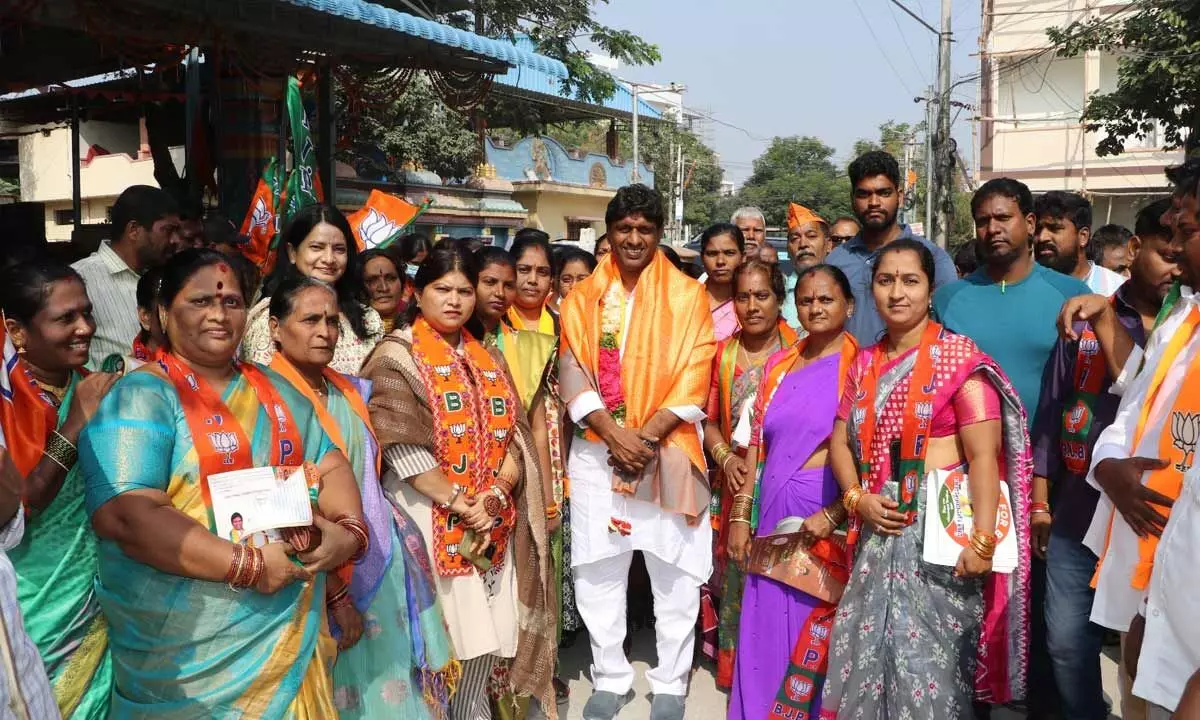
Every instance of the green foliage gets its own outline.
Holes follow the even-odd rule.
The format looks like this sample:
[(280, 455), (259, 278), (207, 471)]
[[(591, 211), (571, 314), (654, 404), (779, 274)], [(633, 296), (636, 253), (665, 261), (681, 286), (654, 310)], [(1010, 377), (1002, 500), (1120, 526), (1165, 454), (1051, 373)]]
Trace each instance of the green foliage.
[[(465, 177), (471, 173), (482, 157), (476, 134), (471, 131), (466, 117), (442, 103), (428, 79), (419, 73), (400, 96), (386, 97), (382, 88), (363, 87), (363, 109), (351, 147), (343, 156), (361, 167), (366, 164), (370, 174), (394, 177), (406, 162), (411, 162), (445, 177)], [(344, 136), (348, 131), (349, 115), (339, 112), (339, 134)], [(377, 150), (383, 153), (384, 159), (379, 158)]]
[(1096, 150), (1102, 156), (1120, 154), (1130, 138), (1144, 139), (1159, 122), (1165, 130), (1165, 146), (1175, 148), (1188, 143), (1192, 146), (1200, 145), (1200, 73), (1195, 72), (1200, 56), (1200, 0), (1134, 0), (1129, 9), (1104, 18), (1090, 18), (1063, 28), (1048, 28), (1047, 34), (1062, 56), (1073, 57), (1092, 50), (1120, 53), (1117, 87), (1110, 93), (1093, 93), (1084, 109), (1083, 120), (1089, 131), (1104, 133)]
[(754, 162), (752, 175), (735, 197), (720, 205), (721, 214), (712, 220), (728, 220), (728, 211), (739, 205), (755, 205), (762, 209), (769, 226), (781, 227), (786, 225), (787, 207), (789, 202), (796, 202), (806, 206), (827, 219), (850, 213), (850, 187), (846, 173), (833, 162), (834, 149), (815, 137), (784, 137), (775, 137), (764, 153)]

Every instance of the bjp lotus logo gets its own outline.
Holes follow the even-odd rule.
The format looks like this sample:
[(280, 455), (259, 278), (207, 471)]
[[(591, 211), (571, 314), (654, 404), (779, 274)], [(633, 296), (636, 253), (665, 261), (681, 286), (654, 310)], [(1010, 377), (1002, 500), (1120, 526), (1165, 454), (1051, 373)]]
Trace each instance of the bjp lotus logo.
[(500, 442), (504, 441), (508, 434), (508, 430), (504, 428), (497, 428), (493, 430), (493, 436), (496, 441)]
[(492, 370), (485, 370), (480, 373), (487, 381), (495, 383), (499, 376), (497, 372)]
[(927, 428), (932, 420), (933, 414), (933, 403), (930, 401), (920, 401), (915, 404), (915, 415), (919, 422), (920, 428)]
[(1078, 433), (1084, 426), (1088, 418), (1088, 407), (1081, 401), (1068, 411), (1065, 424), (1065, 429), (1070, 433)]
[(450, 425), (449, 430), (451, 435), (456, 439), (460, 439), (465, 436), (467, 429), (467, 423), (455, 423)]
[(360, 238), (366, 248), (372, 248), (380, 246), (396, 233), (400, 226), (375, 208), (370, 208), (367, 215), (360, 224), (358, 230)]
[(260, 196), (256, 201), (252, 211), (250, 232), (252, 233), (256, 230), (266, 230), (270, 223), (272, 214), (267, 207), (265, 199)]
[(453, 371), (453, 365), (435, 365), (434, 370), (437, 374), (443, 378), (449, 378)]
[(222, 462), (225, 466), (234, 464), (233, 455), (240, 449), (240, 443), (236, 433), (223, 431), (208, 433), (208, 437), (212, 447), (218, 454), (222, 456)]
[(1173, 412), (1171, 418), (1171, 430), (1174, 447), (1183, 451), (1183, 456), (1180, 462), (1175, 465), (1175, 469), (1182, 473), (1187, 472), (1191, 467), (1193, 463), (1198, 440), (1200, 440), (1200, 413)]

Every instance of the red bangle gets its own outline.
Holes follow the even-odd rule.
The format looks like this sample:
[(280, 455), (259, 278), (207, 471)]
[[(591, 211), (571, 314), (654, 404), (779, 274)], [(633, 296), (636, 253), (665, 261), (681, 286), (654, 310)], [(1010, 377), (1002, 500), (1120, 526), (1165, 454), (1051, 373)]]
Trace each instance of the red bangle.
[(231, 586), (234, 586), (237, 579), (241, 574), (246, 560), (246, 547), (236, 543), (232, 547), (232, 556), (230, 566), (225, 576), (224, 581)]
[(1030, 514), (1040, 512), (1050, 513), (1050, 506), (1048, 503), (1040, 502), (1032, 502), (1030, 505)]
[(364, 521), (359, 518), (348, 515), (341, 515), (334, 522), (352, 533), (358, 541), (359, 547), (349, 561), (351, 563), (359, 563), (369, 550), (369, 533), (368, 528)]

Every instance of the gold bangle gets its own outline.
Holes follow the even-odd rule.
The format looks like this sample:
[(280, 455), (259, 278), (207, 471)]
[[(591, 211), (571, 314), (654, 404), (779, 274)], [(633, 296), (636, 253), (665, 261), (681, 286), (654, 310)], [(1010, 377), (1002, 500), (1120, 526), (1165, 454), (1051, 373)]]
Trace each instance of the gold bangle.
[(994, 534), (990, 534), (980, 530), (973, 530), (971, 537), (972, 541), (978, 541), (981, 545), (990, 549), (994, 549), (996, 546), (996, 540)]
[(848, 490), (843, 494), (842, 503), (848, 514), (852, 515), (856, 513), (856, 509), (859, 502), (864, 494), (864, 491), (861, 485), (856, 485)]
[(832, 526), (836, 527), (839, 523), (834, 519), (830, 513), (826, 508), (822, 507), (821, 511), (826, 519)]
[(750, 520), (745, 518), (735, 518), (731, 517), (729, 521), (730, 524), (739, 523), (743, 523), (749, 526), (752, 524)]

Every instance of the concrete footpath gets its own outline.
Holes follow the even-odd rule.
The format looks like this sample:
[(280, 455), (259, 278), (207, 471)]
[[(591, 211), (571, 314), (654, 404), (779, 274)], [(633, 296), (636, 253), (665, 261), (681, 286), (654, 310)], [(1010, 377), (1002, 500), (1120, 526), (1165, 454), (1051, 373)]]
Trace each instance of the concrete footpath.
[[(562, 720), (582, 720), (582, 709), (592, 690), (588, 669), (590, 662), (590, 651), (586, 633), (580, 633), (575, 644), (570, 648), (560, 651), (561, 678), (568, 682), (571, 692), (568, 704), (558, 707)], [(702, 662), (693, 673), (685, 720), (726, 720), (727, 695), (716, 688), (712, 667)], [(619, 714), (619, 720), (643, 720), (649, 717), (650, 704), (645, 674), (655, 661), (654, 630), (642, 630), (634, 634), (631, 656), (636, 673), (635, 690), (637, 698)], [(1113, 704), (1113, 717), (1121, 718), (1119, 692), (1117, 682), (1117, 647), (1106, 647), (1101, 663), (1105, 690)], [(1025, 717), (1020, 713), (1002, 709), (992, 714), (993, 720), (1014, 720)], [(529, 715), (531, 720), (543, 718), (541, 712), (534, 708)]]

